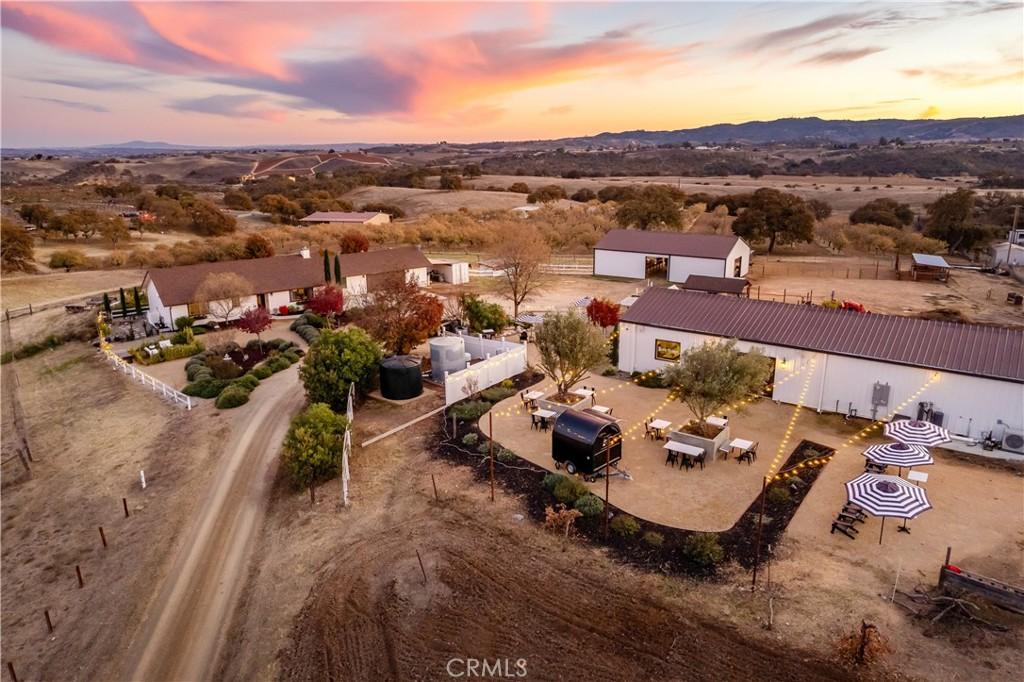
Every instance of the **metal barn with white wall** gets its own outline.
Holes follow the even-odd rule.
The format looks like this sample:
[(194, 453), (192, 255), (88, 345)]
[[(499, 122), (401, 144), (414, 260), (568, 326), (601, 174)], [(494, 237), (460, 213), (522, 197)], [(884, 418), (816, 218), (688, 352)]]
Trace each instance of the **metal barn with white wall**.
[(750, 266), (751, 249), (743, 240), (735, 236), (618, 229), (608, 232), (594, 248), (594, 275), (643, 279), (649, 277), (649, 265), (660, 260), (666, 267), (666, 277), (670, 282), (683, 283), (691, 275), (733, 278), (745, 278)]
[(622, 318), (619, 341), (619, 369), (630, 372), (657, 369), (674, 362), (685, 349), (710, 341), (737, 339), (738, 350), (745, 351), (755, 347), (774, 360), (774, 400), (797, 405), (803, 392), (806, 408), (887, 420), (896, 413), (916, 418), (922, 403), (930, 404), (931, 416), (955, 434), (976, 439), (994, 429), (1024, 430), (1024, 331), (761, 301), (655, 288), (645, 291)]

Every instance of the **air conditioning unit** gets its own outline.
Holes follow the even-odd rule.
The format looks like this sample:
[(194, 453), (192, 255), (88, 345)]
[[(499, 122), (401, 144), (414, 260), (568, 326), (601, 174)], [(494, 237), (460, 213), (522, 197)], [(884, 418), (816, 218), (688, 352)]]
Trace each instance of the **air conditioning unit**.
[(1003, 435), (1001, 449), (1024, 454), (1024, 430), (1016, 429), (1007, 427)]

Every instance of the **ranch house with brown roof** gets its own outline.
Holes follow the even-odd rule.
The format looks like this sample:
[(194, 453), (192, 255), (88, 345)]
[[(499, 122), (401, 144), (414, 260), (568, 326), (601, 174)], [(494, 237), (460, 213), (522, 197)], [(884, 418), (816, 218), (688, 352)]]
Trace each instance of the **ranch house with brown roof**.
[[(323, 259), (310, 253), (309, 248), (303, 248), (298, 254), (252, 259), (205, 263), (148, 270), (141, 286), (146, 292), (149, 304), (148, 321), (158, 328), (173, 328), (175, 318), (187, 316), (202, 317), (208, 314), (209, 302), (197, 301), (197, 291), (208, 276), (221, 273), (236, 273), (251, 286), (251, 293), (232, 303), (235, 318), (248, 308), (263, 307), (274, 313), (292, 304), (300, 304), (317, 289), (325, 285)], [(430, 262), (415, 245), (396, 248), (339, 255), (346, 307), (361, 305), (368, 293), (373, 293), (390, 274), (403, 273), (406, 279), (422, 286), (429, 286)], [(330, 265), (333, 277), (334, 264), (332, 255)]]

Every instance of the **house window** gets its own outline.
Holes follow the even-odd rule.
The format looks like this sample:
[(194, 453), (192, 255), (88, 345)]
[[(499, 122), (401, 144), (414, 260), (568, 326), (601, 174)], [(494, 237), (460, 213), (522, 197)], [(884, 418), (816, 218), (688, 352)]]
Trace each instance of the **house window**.
[(667, 362), (677, 362), (681, 356), (681, 342), (659, 339), (655, 339), (655, 353), (656, 359)]
[(293, 289), (289, 291), (289, 298), (290, 302), (304, 302), (311, 294), (312, 290), (309, 288), (301, 288), (299, 289)]
[(742, 276), (742, 257), (737, 257), (734, 262), (734, 272), (733, 277), (738, 278)]
[(187, 310), (189, 317), (202, 317), (206, 315), (208, 311), (206, 303), (201, 302), (188, 303)]

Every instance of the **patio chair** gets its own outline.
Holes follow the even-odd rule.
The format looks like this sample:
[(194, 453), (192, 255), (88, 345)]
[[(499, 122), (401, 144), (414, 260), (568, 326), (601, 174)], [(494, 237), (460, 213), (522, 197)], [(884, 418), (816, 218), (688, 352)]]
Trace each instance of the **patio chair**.
[(657, 434), (655, 430), (651, 427), (649, 421), (645, 420), (644, 425), (645, 430), (644, 437), (645, 439), (649, 437), (653, 441), (657, 441)]
[(749, 467), (755, 458), (756, 460), (756, 455), (753, 450), (748, 450), (743, 451), (736, 459), (737, 463), (742, 463), (740, 462), (746, 461)]
[(531, 429), (539, 429), (542, 421), (543, 420), (535, 415), (531, 414)]
[(520, 392), (520, 398), (522, 403), (524, 407), (529, 407), (531, 401), (530, 401), (525, 397), (526, 395), (526, 390), (524, 390)]
[(830, 534), (834, 534), (837, 530), (851, 539), (855, 539), (859, 531), (851, 524), (837, 520), (832, 522)]
[(726, 444), (720, 447), (719, 447), (716, 453), (721, 456), (722, 460), (727, 460), (730, 453), (730, 447)]
[(548, 431), (550, 425), (547, 418), (541, 417), (540, 420), (540, 431)]
[(705, 466), (706, 458), (706, 452), (702, 452), (701, 454), (697, 456), (694, 460), (696, 464), (699, 464), (701, 470), (703, 470)]
[(666, 454), (667, 452), (665, 464), (670, 464), (675, 465), (679, 463), (679, 456), (677, 452), (670, 450), (666, 450)]

